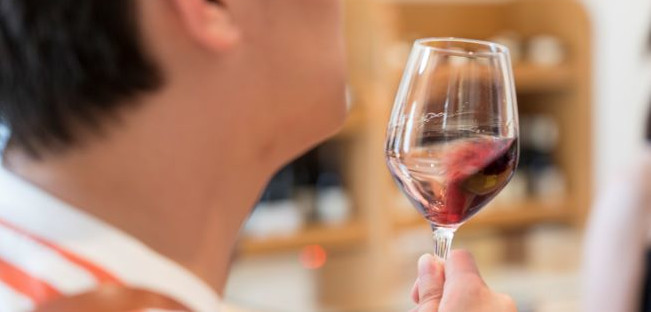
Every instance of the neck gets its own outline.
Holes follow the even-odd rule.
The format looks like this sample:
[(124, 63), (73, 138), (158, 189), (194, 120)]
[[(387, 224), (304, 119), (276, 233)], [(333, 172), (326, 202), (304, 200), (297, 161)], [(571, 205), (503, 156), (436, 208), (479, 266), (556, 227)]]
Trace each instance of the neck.
[[(156, 251), (187, 268), (222, 294), (229, 266), (241, 224), (254, 204), (271, 171), (257, 153), (243, 154), (242, 142), (250, 142), (230, 131), (217, 146), (230, 149), (228, 153), (206, 153), (204, 142), (193, 142), (192, 136), (182, 137), (184, 126), (195, 128), (194, 123), (184, 124), (183, 118), (176, 115), (173, 122), (140, 120), (138, 131), (126, 128), (122, 132), (113, 133), (101, 142), (69, 151), (62, 155), (47, 157), (37, 161), (16, 150), (8, 150), (5, 155), (5, 164), (8, 169), (53, 195), (78, 208), (107, 222), (138, 239)], [(174, 132), (161, 126), (175, 123)], [(197, 129), (187, 129), (191, 133), (196, 133)]]

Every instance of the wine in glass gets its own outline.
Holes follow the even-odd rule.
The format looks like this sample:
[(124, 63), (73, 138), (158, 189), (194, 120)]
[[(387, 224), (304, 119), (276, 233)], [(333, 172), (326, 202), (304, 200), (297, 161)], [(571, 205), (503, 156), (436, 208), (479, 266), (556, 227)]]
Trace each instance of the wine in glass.
[(508, 49), (495, 43), (475, 40), (448, 38), (431, 38), (416, 40), (399, 88), (388, 127), (386, 146), (386, 154), (388, 166), (396, 182), (412, 203), (431, 225), (434, 233), (435, 253), (442, 260), (446, 260), (455, 231), (499, 193), (509, 182), (517, 166), (519, 153), (518, 134), (518, 116), (512, 69)]

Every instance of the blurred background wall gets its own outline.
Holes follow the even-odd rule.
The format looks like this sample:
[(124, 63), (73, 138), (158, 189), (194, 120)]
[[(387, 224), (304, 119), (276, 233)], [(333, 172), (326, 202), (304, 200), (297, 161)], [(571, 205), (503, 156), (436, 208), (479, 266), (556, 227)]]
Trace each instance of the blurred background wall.
[(635, 0), (623, 2), (603, 0), (585, 0), (584, 3), (589, 12), (594, 32), (594, 65), (595, 70), (594, 83), (594, 105), (595, 164), (596, 188), (605, 187), (610, 177), (618, 172), (625, 163), (636, 155), (642, 147), (641, 141), (651, 99), (651, 1)]

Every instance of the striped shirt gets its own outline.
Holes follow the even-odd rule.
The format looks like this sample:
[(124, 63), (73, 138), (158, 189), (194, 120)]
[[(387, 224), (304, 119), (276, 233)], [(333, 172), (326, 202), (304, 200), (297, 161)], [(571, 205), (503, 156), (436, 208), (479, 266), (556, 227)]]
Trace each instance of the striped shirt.
[(122, 285), (144, 290), (167, 297), (194, 311), (209, 312), (218, 311), (219, 299), (209, 286), (184, 268), (152, 250), (134, 238), (104, 222), (80, 211), (25, 182), (0, 166), (0, 312), (15, 312), (32, 311), (41, 304), (54, 300), (88, 293), (105, 285)]

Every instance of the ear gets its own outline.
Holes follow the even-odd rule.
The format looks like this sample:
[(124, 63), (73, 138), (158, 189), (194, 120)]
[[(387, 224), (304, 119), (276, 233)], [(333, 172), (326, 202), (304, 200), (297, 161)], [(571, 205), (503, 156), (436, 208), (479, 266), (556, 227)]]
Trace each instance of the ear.
[(189, 35), (203, 47), (216, 52), (220, 52), (231, 48), (239, 41), (239, 30), (233, 23), (227, 7), (221, 4), (217, 1), (205, 0), (170, 0), (178, 12), (182, 23), (185, 27)]

